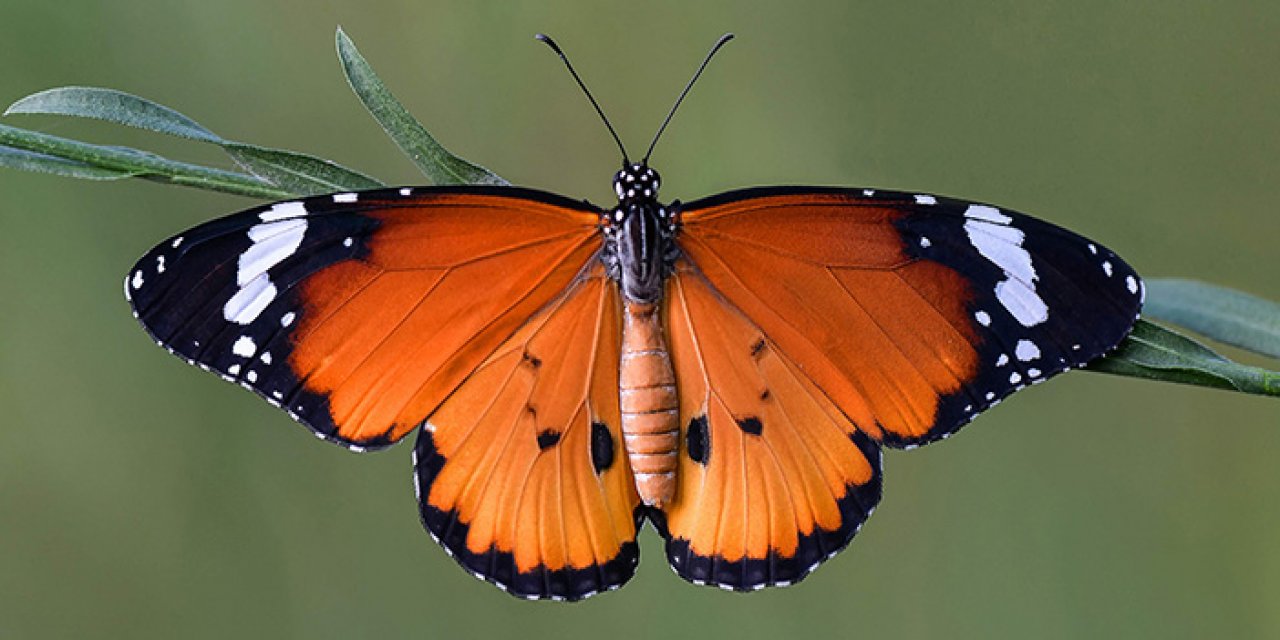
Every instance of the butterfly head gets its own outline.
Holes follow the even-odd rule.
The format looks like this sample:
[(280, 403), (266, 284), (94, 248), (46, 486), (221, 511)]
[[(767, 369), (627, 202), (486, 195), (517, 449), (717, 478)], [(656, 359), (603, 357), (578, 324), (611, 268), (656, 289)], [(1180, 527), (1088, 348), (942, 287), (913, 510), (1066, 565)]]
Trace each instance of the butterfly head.
[(616, 208), (602, 214), (604, 241), (602, 257), (609, 275), (620, 284), (625, 298), (635, 302), (652, 303), (661, 298), (664, 278), (670, 273), (675, 257), (674, 237), (677, 229), (672, 207), (665, 206), (656, 201), (660, 180), (658, 173), (643, 163), (628, 163), (615, 175), (613, 185), (620, 202)]
[(621, 204), (626, 204), (639, 201), (652, 201), (656, 200), (660, 182), (660, 178), (657, 172), (643, 163), (631, 163), (626, 165), (615, 174), (613, 181), (614, 190)]

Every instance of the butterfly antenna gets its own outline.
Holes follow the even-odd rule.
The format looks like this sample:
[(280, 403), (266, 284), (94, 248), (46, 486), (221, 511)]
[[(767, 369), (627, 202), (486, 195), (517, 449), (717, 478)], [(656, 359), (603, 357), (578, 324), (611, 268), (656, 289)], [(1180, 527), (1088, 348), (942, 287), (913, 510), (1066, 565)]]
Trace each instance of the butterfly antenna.
[(657, 142), (674, 115), (679, 106), (710, 61), (720, 48), (735, 37), (733, 33), (726, 33), (716, 42), (684, 89), (676, 100), (653, 139), (641, 163), (647, 164)]
[(622, 142), (598, 103), (579, 76), (560, 47), (549, 36), (540, 33), (535, 35), (536, 39), (546, 44), (559, 56), (598, 114), (622, 153), (624, 167), (630, 164), (628, 155)]

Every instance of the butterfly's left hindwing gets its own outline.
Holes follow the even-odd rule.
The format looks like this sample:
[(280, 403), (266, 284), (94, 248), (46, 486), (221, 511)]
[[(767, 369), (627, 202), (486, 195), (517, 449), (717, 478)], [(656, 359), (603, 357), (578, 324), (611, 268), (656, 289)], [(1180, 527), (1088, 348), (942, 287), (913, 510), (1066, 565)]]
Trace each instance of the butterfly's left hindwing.
[(570, 291), (538, 314), (494, 352), (431, 417), (420, 434), (415, 453), (417, 486), (423, 522), (433, 535), (466, 570), (520, 597), (577, 600), (621, 585), (632, 576), (638, 561), (637, 533), (640, 503), (624, 449), (618, 394), (620, 303), (616, 288), (598, 263), (571, 287)]
[(392, 444), (416, 426), (502, 342), (539, 309), (563, 292), (598, 250), (595, 209), (549, 194), (511, 188), (428, 188), (345, 193), (274, 204), (216, 220), (164, 241), (140, 260), (126, 278), (125, 287), (136, 316), (153, 338), (172, 353), (258, 393), (324, 438), (358, 449)]

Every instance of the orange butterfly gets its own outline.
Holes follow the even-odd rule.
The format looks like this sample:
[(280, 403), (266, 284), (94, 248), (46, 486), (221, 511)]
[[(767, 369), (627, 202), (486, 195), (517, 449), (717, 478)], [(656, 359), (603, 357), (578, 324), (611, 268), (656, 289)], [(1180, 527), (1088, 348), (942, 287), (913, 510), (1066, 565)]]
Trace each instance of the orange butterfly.
[(1008, 209), (929, 195), (865, 189), (788, 187), (745, 189), (686, 204), (658, 202), (659, 176), (644, 161), (623, 166), (613, 180), (619, 204), (608, 210), (540, 191), (511, 187), (417, 187), (327, 195), (259, 207), (187, 230), (152, 249), (126, 277), (126, 293), (142, 326), (170, 352), (260, 394), (323, 438), (359, 450), (385, 447), (417, 429), (415, 474), (422, 519), (429, 532), (468, 571), (520, 597), (576, 600), (625, 584), (638, 565), (637, 533), (647, 518), (664, 537), (669, 563), (685, 580), (743, 591), (795, 583), (848, 544), (881, 497), (881, 446), (912, 447), (945, 437), (1014, 391), (1086, 363), (1118, 345), (1139, 313), (1143, 289), (1134, 271), (1112, 252), (1068, 231)]

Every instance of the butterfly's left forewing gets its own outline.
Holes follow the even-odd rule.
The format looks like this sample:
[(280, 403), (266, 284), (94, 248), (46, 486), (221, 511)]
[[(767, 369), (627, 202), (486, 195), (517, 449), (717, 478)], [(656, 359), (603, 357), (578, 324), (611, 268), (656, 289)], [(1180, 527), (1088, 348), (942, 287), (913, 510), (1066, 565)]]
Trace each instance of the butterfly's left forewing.
[(509, 188), (427, 188), (345, 193), (274, 204), (213, 221), (160, 243), (138, 262), (124, 283), (136, 316), (151, 335), (172, 353), (248, 388), (286, 410), (321, 437), (355, 448), (384, 446), (400, 439), (425, 419), (494, 349), (534, 314), (564, 291), (599, 249), (596, 209), (541, 192)]

